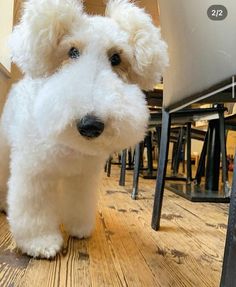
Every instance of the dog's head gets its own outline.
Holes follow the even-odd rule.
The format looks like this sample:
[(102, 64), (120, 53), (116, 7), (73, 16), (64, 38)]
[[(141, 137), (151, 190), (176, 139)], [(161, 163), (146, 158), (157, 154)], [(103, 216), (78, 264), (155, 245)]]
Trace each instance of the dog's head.
[(40, 86), (33, 109), (34, 116), (42, 136), (52, 138), (68, 146), (88, 154), (107, 153), (133, 145), (143, 138), (148, 119), (148, 112), (142, 89), (151, 89), (159, 81), (163, 70), (168, 63), (167, 48), (165, 42), (161, 39), (160, 30), (154, 26), (148, 14), (127, 0), (110, 0), (107, 5), (106, 16), (90, 16), (84, 13), (81, 2), (74, 0), (27, 0), (24, 6), (21, 22), (15, 27), (11, 39), (12, 54), (13, 60), (27, 76), (39, 80)]

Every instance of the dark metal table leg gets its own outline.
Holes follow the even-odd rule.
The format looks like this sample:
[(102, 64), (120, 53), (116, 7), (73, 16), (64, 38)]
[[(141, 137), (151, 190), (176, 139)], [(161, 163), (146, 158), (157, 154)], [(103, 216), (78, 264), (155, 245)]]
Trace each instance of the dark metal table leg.
[(178, 139), (177, 142), (173, 142), (172, 154), (171, 165), (171, 170), (173, 173), (174, 168), (174, 164), (177, 152)]
[(157, 161), (158, 163), (160, 152), (160, 146), (161, 132), (161, 127), (159, 124), (157, 127), (156, 125), (157, 140)]
[(132, 150), (133, 149), (129, 148), (128, 153), (128, 169), (131, 170), (132, 168), (132, 163), (133, 165), (132, 158)]
[(173, 168), (173, 174), (176, 175), (178, 174), (179, 169), (180, 159), (182, 148), (184, 132), (183, 126), (182, 128), (181, 126), (178, 139), (177, 144), (176, 153), (174, 157)]
[(195, 183), (199, 185), (200, 185), (201, 181), (201, 178), (204, 176), (205, 172), (205, 166), (206, 156), (208, 140), (208, 130), (207, 132), (204, 141), (200, 157), (196, 173), (195, 179)]
[(138, 194), (138, 185), (139, 177), (141, 162), (140, 153), (141, 155), (141, 143), (138, 143), (135, 147), (134, 167), (133, 180), (133, 184), (132, 193), (131, 195), (132, 199), (136, 199)]
[(152, 147), (152, 133), (153, 132), (149, 131), (147, 136), (146, 138), (147, 154), (148, 168), (147, 173), (148, 175), (152, 175), (153, 171), (153, 164)]
[(209, 123), (208, 133), (209, 131), (208, 138), (207, 155), (206, 176), (206, 181), (205, 186), (206, 190), (209, 190), (213, 192), (218, 192), (219, 186), (219, 182), (220, 160), (220, 145), (219, 136), (220, 138), (219, 129), (219, 120), (211, 120)]
[[(234, 168), (233, 182), (231, 196), (230, 200), (229, 215), (227, 232), (226, 239), (225, 247), (223, 264), (221, 280), (220, 287), (235, 287), (236, 285), (236, 168)], [(236, 167), (236, 157), (235, 155), (234, 163), (234, 167)]]
[(144, 155), (143, 157), (144, 151), (144, 142), (143, 140), (140, 144), (139, 148), (140, 148), (139, 152), (140, 156), (139, 154), (140, 158), (140, 169), (144, 169)]
[(219, 113), (219, 117), (220, 135), (220, 144), (222, 159), (222, 175), (223, 189), (226, 196), (230, 195), (229, 194), (230, 189), (228, 181), (228, 172), (227, 161), (226, 142), (226, 134), (224, 120), (224, 111), (220, 111)]
[(146, 135), (145, 141), (147, 149), (147, 171), (143, 171), (142, 174), (143, 178), (146, 179), (156, 179), (156, 173), (154, 173), (153, 165), (153, 161), (152, 148), (153, 150), (152, 141), (152, 133), (153, 132), (149, 131), (147, 137)]
[(127, 149), (126, 149), (122, 151), (121, 160), (121, 167), (120, 176), (119, 185), (121, 186), (125, 186), (125, 182), (126, 168), (126, 163), (127, 153)]
[(169, 112), (163, 109), (162, 114), (162, 127), (161, 136), (160, 153), (156, 183), (154, 202), (152, 217), (152, 221), (151, 225), (154, 230), (158, 230), (160, 226), (161, 211), (163, 199), (164, 191), (164, 187), (166, 171), (168, 159), (169, 140), (170, 132), (170, 122), (171, 120)]
[(186, 145), (186, 141), (183, 141), (183, 148), (182, 146), (183, 152), (183, 156), (182, 167), (182, 171), (184, 175), (185, 172), (185, 157)]
[(192, 172), (191, 155), (191, 123), (187, 123), (186, 135), (187, 151), (187, 182), (188, 184), (191, 183), (192, 179)]
[(111, 165), (112, 157), (110, 156), (107, 162), (107, 176), (110, 177), (111, 173)]

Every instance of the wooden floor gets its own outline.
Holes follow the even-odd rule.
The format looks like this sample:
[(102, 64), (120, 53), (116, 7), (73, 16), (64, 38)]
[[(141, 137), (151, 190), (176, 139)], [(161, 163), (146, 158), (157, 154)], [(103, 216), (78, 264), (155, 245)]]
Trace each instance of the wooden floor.
[(113, 167), (111, 179), (105, 176), (100, 187), (100, 198), (95, 232), (91, 238), (86, 240), (68, 239), (65, 235), (65, 245), (61, 253), (52, 261), (31, 259), (17, 252), (14, 242), (11, 237), (5, 215), (0, 215), (0, 287), (11, 287), (16, 286), (31, 287), (64, 286), (68, 287), (75, 286), (135, 286), (186, 287), (190, 286), (197, 287), (205, 286), (212, 287), (218, 287), (220, 278), (226, 229), (228, 204), (207, 204), (191, 203), (177, 196), (170, 192), (166, 192), (163, 209), (161, 230), (157, 233), (150, 228), (154, 184), (154, 180), (141, 180), (140, 185), (141, 190), (139, 199), (135, 201), (130, 199), (131, 172), (127, 179), (127, 185), (125, 189), (118, 186), (118, 168)]

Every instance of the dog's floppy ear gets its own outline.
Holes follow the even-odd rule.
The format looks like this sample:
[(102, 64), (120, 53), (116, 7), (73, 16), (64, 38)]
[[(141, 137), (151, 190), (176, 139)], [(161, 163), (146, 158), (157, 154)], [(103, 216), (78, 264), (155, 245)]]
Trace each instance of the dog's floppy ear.
[(54, 67), (51, 66), (55, 65), (56, 57), (54, 53), (61, 38), (77, 25), (78, 25), (82, 17), (82, 13), (83, 8), (80, 0), (25, 0), (22, 11), (22, 17), (18, 25), (14, 29), (10, 38), (9, 44), (12, 52), (12, 59), (21, 69), (24, 73), (33, 77), (44, 76)]
[(155, 27), (150, 16), (142, 9), (129, 2), (128, 0), (110, 0), (107, 5), (106, 12), (106, 16), (110, 17), (117, 22), (122, 30), (126, 31), (129, 35), (129, 42), (133, 49), (133, 58), (131, 63), (136, 75), (134, 77), (136, 81), (140, 86), (142, 88), (148, 90), (152, 89), (155, 84), (159, 82), (163, 70), (168, 64), (168, 60), (167, 47), (166, 43), (162, 40), (160, 30), (159, 28)]

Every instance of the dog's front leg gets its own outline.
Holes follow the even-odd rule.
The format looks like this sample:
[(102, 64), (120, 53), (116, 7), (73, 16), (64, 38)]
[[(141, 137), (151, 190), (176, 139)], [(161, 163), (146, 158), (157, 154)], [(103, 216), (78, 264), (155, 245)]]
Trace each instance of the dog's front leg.
[(79, 238), (86, 238), (90, 236), (93, 230), (95, 223), (96, 210), (97, 194), (98, 181), (100, 178), (98, 174), (94, 175), (88, 174), (89, 175), (84, 175), (69, 177), (65, 180), (63, 182), (62, 207), (63, 205), (63, 221), (66, 229), (68, 233), (72, 236)]
[(8, 196), (9, 214), (9, 219), (10, 227), (18, 247), (25, 253), (34, 257), (49, 258), (54, 257), (61, 247), (63, 242), (62, 236), (59, 229), (59, 220), (57, 200), (58, 199), (57, 190), (57, 184), (55, 181), (47, 179), (47, 177), (35, 176), (31, 176), (18, 169), (18, 171), (12, 170), (12, 175), (9, 181), (9, 192)]

